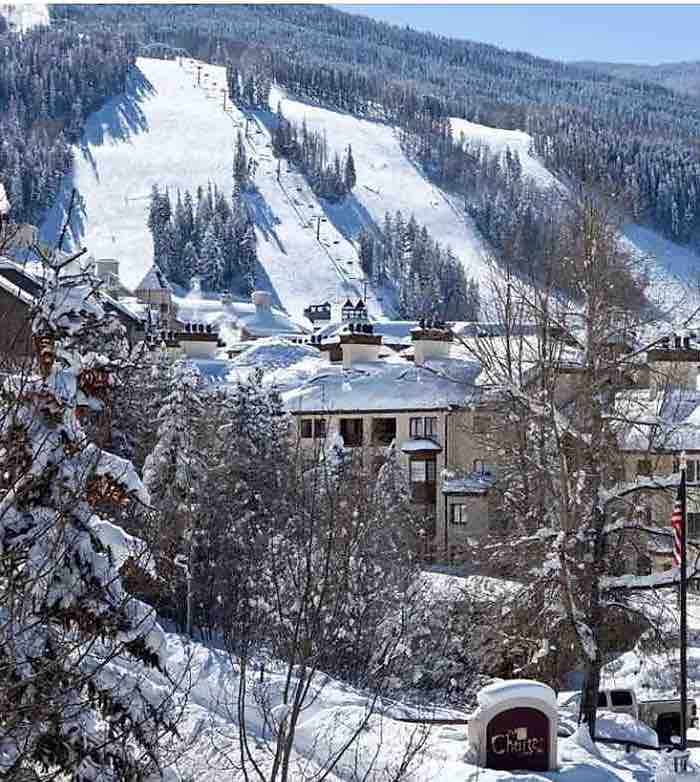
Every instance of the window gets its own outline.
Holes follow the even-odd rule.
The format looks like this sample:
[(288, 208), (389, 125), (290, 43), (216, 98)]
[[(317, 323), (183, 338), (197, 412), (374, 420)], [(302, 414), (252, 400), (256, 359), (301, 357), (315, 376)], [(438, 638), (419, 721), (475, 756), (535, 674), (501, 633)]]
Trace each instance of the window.
[(396, 418), (374, 418), (372, 421), (372, 445), (390, 445), (396, 438)]
[[(688, 459), (686, 463), (686, 482), (693, 482), (700, 481), (700, 460)], [(680, 473), (680, 461), (678, 457), (674, 457), (673, 460), (672, 473)]]
[(700, 513), (687, 513), (686, 519), (687, 521), (687, 531), (688, 539), (692, 540), (696, 540), (700, 539)]
[(650, 476), (652, 473), (652, 465), (650, 460), (646, 459), (641, 459), (637, 461), (637, 468), (636, 472), (637, 476)]
[(468, 523), (467, 506), (464, 504), (451, 504), (450, 518), (453, 525), (465, 525)]
[(325, 419), (307, 419), (309, 418), (300, 420), (300, 434), (303, 439), (309, 439), (313, 438), (320, 439), (324, 439), (326, 435), (326, 423)]
[(427, 417), (417, 417), (411, 418), (409, 423), (410, 427), (410, 436), (413, 438), (430, 438), (435, 439), (438, 435), (438, 418), (433, 416)]
[(604, 692), (599, 692), (598, 697), (598, 702), (597, 707), (600, 708), (606, 708), (607, 706), (606, 697)]
[(363, 420), (360, 418), (346, 418), (340, 420), (340, 432), (346, 447), (360, 447), (363, 443)]
[(611, 705), (614, 707), (618, 707), (633, 706), (633, 700), (631, 691), (625, 690), (611, 690), (610, 695)]
[(410, 461), (410, 476), (411, 482), (432, 483), (436, 480), (436, 460), (414, 460)]
[(637, 557), (637, 575), (644, 576), (651, 575), (652, 569), (652, 564), (651, 559), (646, 555), (642, 554)]

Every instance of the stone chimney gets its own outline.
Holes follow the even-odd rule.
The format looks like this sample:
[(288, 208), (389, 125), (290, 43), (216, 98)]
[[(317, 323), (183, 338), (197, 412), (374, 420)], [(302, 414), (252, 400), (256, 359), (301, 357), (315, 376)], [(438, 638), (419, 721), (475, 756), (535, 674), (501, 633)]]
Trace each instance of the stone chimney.
[(453, 342), (453, 332), (441, 321), (420, 319), (418, 327), (410, 331), (414, 350), (414, 362), (416, 366), (423, 366), (427, 360), (444, 358), (448, 356), (451, 343)]
[(382, 336), (374, 333), (372, 323), (349, 323), (339, 335), (344, 370), (358, 363), (374, 362), (378, 360), (382, 344)]
[(255, 305), (256, 311), (259, 314), (269, 312), (272, 306), (272, 296), (271, 292), (259, 290), (260, 291), (254, 291), (251, 296), (252, 303)]
[(698, 370), (700, 363), (700, 350), (694, 333), (688, 332), (670, 334), (663, 338), (647, 351), (647, 360), (649, 368), (649, 381), (652, 392), (661, 392), (667, 388), (679, 388), (687, 390), (697, 390), (698, 384)]

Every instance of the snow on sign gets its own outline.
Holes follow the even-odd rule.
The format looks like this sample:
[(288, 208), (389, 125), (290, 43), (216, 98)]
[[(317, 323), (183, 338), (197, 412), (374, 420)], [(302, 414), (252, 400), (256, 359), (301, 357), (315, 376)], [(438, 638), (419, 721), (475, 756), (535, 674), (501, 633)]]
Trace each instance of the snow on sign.
[(558, 713), (555, 693), (550, 687), (535, 681), (525, 680), (498, 681), (482, 689), (477, 696), (478, 708), (469, 719), (469, 740), (479, 759), (479, 766), (497, 770), (509, 770), (548, 771), (557, 769), (557, 743)]

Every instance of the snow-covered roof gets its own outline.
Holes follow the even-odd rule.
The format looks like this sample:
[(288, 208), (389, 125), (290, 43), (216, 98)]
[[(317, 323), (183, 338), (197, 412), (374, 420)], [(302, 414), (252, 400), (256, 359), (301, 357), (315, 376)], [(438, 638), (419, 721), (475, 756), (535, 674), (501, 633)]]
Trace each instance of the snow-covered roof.
[(655, 391), (651, 389), (638, 389), (621, 392), (616, 395), (614, 413), (611, 414), (621, 449), (627, 451), (647, 451), (652, 448), (665, 451), (700, 450), (700, 391), (680, 388), (673, 388), (665, 391)]
[[(304, 380), (301, 385), (283, 395), (284, 402), (291, 412), (323, 412), (401, 410), (433, 410), (469, 404), (477, 397), (478, 391), (474, 383), (480, 372), (480, 366), (474, 362), (468, 362), (460, 380), (453, 379), (438, 368), (434, 370), (429, 364), (421, 367), (414, 366), (399, 357), (395, 356), (386, 359), (364, 363), (359, 362), (346, 370), (342, 366), (325, 363), (317, 374)], [(296, 370), (293, 365), (289, 371)]]
[[(411, 345), (411, 331), (418, 326), (418, 321), (394, 320), (371, 320), (374, 334), (382, 336), (387, 344), (400, 344)], [(347, 322), (333, 322), (325, 324), (314, 333), (320, 336), (325, 345), (328, 343), (329, 339), (335, 337), (340, 333), (345, 330), (348, 324)]]
[(232, 367), (252, 367), (266, 369), (276, 369), (288, 367), (308, 357), (319, 357), (319, 351), (307, 345), (294, 343), (286, 339), (277, 337), (267, 337), (255, 341), (231, 361)]
[(236, 322), (239, 328), (244, 328), (247, 333), (255, 337), (263, 337), (276, 336), (282, 334), (301, 334), (308, 333), (308, 330), (293, 320), (285, 312), (273, 307), (267, 308), (257, 307), (251, 303), (236, 303), (230, 304), (231, 310), (235, 312)]
[(171, 287), (161, 269), (159, 269), (154, 263), (136, 287), (137, 291), (141, 290), (148, 291), (159, 291), (157, 290), (171, 291)]
[(401, 444), (401, 451), (405, 453), (424, 452), (430, 451), (434, 452), (438, 452), (442, 450), (441, 446), (432, 439), (413, 439), (406, 441)]
[(495, 477), (490, 473), (474, 473), (464, 476), (459, 476), (447, 473), (443, 478), (441, 490), (443, 494), (449, 494), (458, 495), (462, 494), (469, 495), (485, 495), (495, 482)]

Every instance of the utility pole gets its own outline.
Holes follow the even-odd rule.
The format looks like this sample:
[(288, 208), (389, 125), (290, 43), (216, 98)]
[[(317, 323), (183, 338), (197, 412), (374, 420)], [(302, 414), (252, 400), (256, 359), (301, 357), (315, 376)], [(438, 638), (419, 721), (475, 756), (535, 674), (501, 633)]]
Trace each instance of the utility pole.
[(198, 65), (196, 66), (197, 70), (197, 86), (201, 86), (201, 71), (203, 67), (202, 65)]
[(319, 215), (317, 218), (317, 226), (316, 238), (320, 243), (320, 232), (321, 218)]
[(278, 159), (277, 168), (277, 181), (279, 182), (281, 178), (281, 159)]
[(223, 98), (223, 110), (226, 111), (226, 106), (227, 90), (226, 88), (222, 88)]

